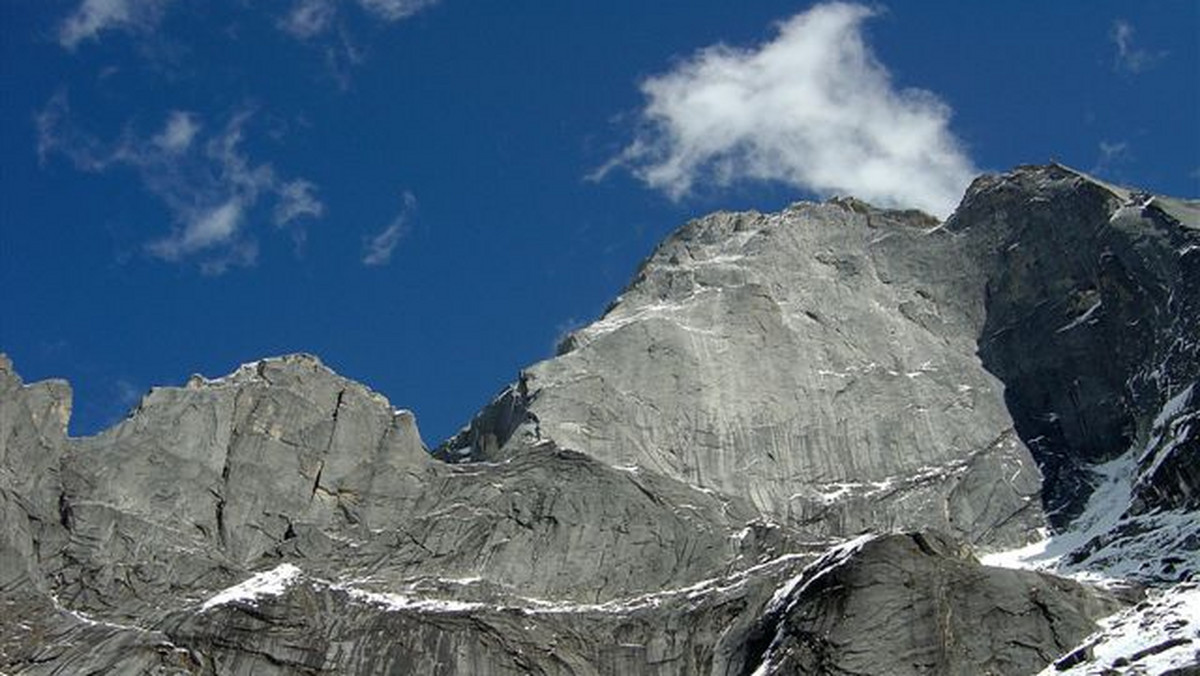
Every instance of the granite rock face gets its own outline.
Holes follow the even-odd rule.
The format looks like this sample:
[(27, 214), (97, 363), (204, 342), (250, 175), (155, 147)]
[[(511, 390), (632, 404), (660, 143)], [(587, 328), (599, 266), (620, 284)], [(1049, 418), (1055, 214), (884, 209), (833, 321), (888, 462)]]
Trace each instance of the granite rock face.
[(570, 335), (558, 357), (534, 366), (438, 454), (450, 460), (503, 460), (532, 440), (549, 439), (613, 465), (643, 468), (709, 490), (743, 498), (771, 517), (817, 536), (848, 536), (866, 529), (935, 527), (984, 545), (1022, 544), (1042, 521), (1037, 465), (1013, 430), (1000, 383), (977, 358), (977, 338), (985, 322), (984, 274), (973, 262), (968, 241), (919, 213), (878, 210), (851, 199), (819, 204), (798, 204), (779, 214), (717, 214), (690, 223), (664, 241), (601, 320)]
[(798, 204), (778, 214), (717, 214), (691, 222), (661, 244), (603, 318), (565, 339), (558, 356), (527, 369), (455, 437), (429, 452), (412, 415), (305, 354), (263, 359), (224, 377), (151, 390), (124, 422), (93, 438), (69, 438), (70, 388), (60, 381), (24, 384), (7, 358), (0, 358), (0, 672), (12, 674), (614, 674), (1032, 673), (1068, 656), (1082, 669), (1096, 621), (1137, 596), (1136, 586), (1114, 595), (1052, 574), (985, 567), (973, 555), (1037, 541), (1049, 525), (1058, 535), (1032, 547), (1064, 573), (1100, 573), (1169, 590), (1200, 573), (1200, 526), (1197, 522), (1197, 205), (1134, 193), (1052, 164), (977, 180), (954, 217), (942, 225), (918, 213), (879, 210), (852, 199)]
[(958, 543), (933, 533), (915, 533), (863, 539), (830, 553), (797, 577), (771, 610), (766, 623), (770, 640), (759, 668), (765, 673), (816, 674), (1031, 674), (1071, 648), (1095, 626), (1086, 618), (1107, 615), (1120, 607), (1113, 600), (1099, 597), (1068, 581), (1035, 572), (980, 567), (971, 554)]
[(47, 381), (26, 386), (14, 370), (10, 360), (0, 354), (0, 594), (30, 588), (48, 592), (49, 586), (39, 562), (46, 554), (62, 547), (68, 533), (61, 523), (63, 509), (60, 466), (66, 443), (67, 429), (71, 407), (71, 390), (64, 381)]
[[(987, 268), (986, 322), (979, 337), (979, 353), (984, 365), (1004, 382), (1007, 407), (1046, 475), (1044, 499), (1053, 523), (1062, 526), (1079, 514), (1089, 497), (1086, 466), (1114, 459), (1135, 444), (1142, 448), (1150, 440), (1160, 411), (1169, 400), (1190, 391), (1200, 374), (1200, 218), (1196, 205), (1113, 187), (1058, 166), (978, 179), (945, 228), (977, 241), (975, 257)], [(1170, 448), (1149, 449), (1167, 475), (1141, 497), (1145, 507), (1195, 507), (1196, 476), (1185, 469), (1184, 457), (1198, 458), (1194, 437), (1157, 434)], [(1179, 409), (1196, 410), (1188, 394)]]

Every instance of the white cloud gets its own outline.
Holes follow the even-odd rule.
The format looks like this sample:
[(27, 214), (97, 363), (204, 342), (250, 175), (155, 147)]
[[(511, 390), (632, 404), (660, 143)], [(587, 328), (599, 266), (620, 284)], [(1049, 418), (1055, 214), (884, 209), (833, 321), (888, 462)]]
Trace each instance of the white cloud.
[(1101, 155), (1101, 161), (1110, 162), (1116, 159), (1127, 157), (1129, 153), (1129, 144), (1124, 141), (1111, 142), (1102, 140), (1099, 144), (1099, 148)]
[(66, 95), (59, 92), (37, 116), (39, 155), (44, 163), (53, 155), (63, 155), (82, 171), (103, 172), (122, 167), (137, 171), (144, 186), (164, 203), (173, 218), (170, 232), (147, 243), (144, 251), (152, 256), (171, 262), (195, 261), (205, 273), (220, 273), (235, 265), (253, 264), (258, 248), (247, 227), (257, 206), (265, 199), (274, 201), (272, 218), (276, 226), (297, 228), (300, 218), (321, 218), (325, 207), (315, 195), (316, 185), (304, 179), (281, 180), (270, 163), (253, 162), (241, 148), (244, 132), (252, 113), (242, 112), (231, 115), (224, 127), (209, 134), (202, 144), (203, 126), (195, 113), (171, 111), (158, 134), (145, 138), (128, 131), (115, 142), (106, 143), (73, 124)]
[(161, 258), (174, 261), (186, 256), (227, 242), (235, 236), (242, 222), (245, 205), (241, 199), (232, 196), (226, 202), (215, 207), (199, 210), (192, 214), (184, 221), (183, 226), (170, 236), (150, 243), (147, 248), (153, 254)]
[(59, 24), (59, 42), (64, 48), (73, 49), (82, 41), (96, 38), (100, 32), (114, 28), (131, 29), (147, 29), (157, 23), (166, 0), (81, 0), (79, 6)]
[(388, 21), (396, 21), (407, 18), (423, 10), (436, 4), (440, 0), (358, 0), (360, 6), (371, 14)]
[(280, 21), (279, 26), (286, 32), (300, 39), (309, 39), (326, 31), (333, 21), (336, 11), (334, 0), (297, 0), (287, 14)]
[(364, 241), (364, 250), (362, 263), (367, 266), (380, 266), (389, 263), (395, 249), (408, 230), (408, 222), (413, 211), (416, 207), (416, 200), (412, 193), (405, 191), (404, 196), (404, 203), (401, 210), (382, 231)]
[(173, 154), (186, 152), (199, 131), (200, 127), (194, 114), (186, 111), (172, 111), (169, 115), (163, 129), (152, 141), (164, 151)]
[(127, 409), (138, 403), (145, 390), (133, 382), (124, 378), (120, 378), (115, 381), (112, 388), (117, 402), (122, 408)]
[[(344, 0), (293, 0), (290, 9), (278, 22), (281, 29), (299, 39), (308, 40), (325, 33), (335, 25), (339, 7)], [(356, 0), (359, 7), (370, 16), (388, 22), (394, 22), (406, 19), (438, 3), (440, 0)]]
[(283, 226), (301, 218), (307, 217), (317, 219), (323, 217), (325, 209), (324, 205), (314, 194), (316, 187), (312, 182), (304, 179), (297, 179), (283, 183), (278, 186), (278, 201), (275, 207), (273, 217), (275, 225)]
[(625, 167), (647, 184), (678, 200), (702, 183), (725, 187), (742, 180), (778, 181), (822, 195), (849, 194), (883, 206), (914, 207), (944, 217), (953, 209), (976, 170), (949, 126), (951, 109), (930, 92), (912, 89), (896, 90), (885, 67), (877, 61), (863, 38), (860, 25), (875, 12), (861, 5), (836, 2), (818, 5), (780, 24), (775, 39), (749, 50), (719, 44), (701, 50), (669, 71), (640, 83), (648, 102), (641, 113), (644, 126), (635, 140), (610, 162), (591, 175), (598, 180), (616, 167)]
[(1147, 70), (1166, 54), (1163, 52), (1152, 53), (1135, 45), (1134, 35), (1135, 31), (1131, 23), (1123, 19), (1117, 19), (1113, 23), (1110, 33), (1110, 37), (1117, 50), (1114, 62), (1114, 67), (1117, 71), (1136, 74)]

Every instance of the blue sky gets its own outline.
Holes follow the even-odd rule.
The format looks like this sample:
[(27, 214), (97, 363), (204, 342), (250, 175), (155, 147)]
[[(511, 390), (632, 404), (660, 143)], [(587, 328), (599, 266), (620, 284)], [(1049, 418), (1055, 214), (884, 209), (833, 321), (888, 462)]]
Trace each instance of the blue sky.
[(973, 173), (1056, 159), (1111, 180), (1189, 198), (1200, 192), (1200, 19), (1196, 2), (898, 2), (864, 5), (769, 0), (662, 2), (467, 2), (457, 0), (0, 0), (2, 99), (0, 103), (0, 345), (27, 380), (65, 376), (77, 390), (73, 433), (90, 433), (118, 420), (150, 385), (180, 384), (193, 372), (216, 377), (258, 357), (305, 350), (416, 412), (427, 444), (440, 442), (529, 363), (548, 357), (562, 332), (597, 317), (659, 240), (687, 219), (718, 209), (777, 209), (795, 200), (851, 193), (882, 205), (917, 206), (944, 216)]

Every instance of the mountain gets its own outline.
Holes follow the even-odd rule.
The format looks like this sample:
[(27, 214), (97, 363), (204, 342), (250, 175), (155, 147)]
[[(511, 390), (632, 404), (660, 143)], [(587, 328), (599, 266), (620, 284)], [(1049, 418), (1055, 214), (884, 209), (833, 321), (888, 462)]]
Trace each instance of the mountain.
[(58, 380), (25, 385), (7, 358), (0, 363), (0, 669), (13, 674), (130, 673), (183, 674), (998, 674), (1199, 669), (1200, 451), (1196, 382), (1200, 375), (1200, 204), (1113, 187), (1065, 167), (1050, 164), (977, 179), (952, 217), (942, 223), (918, 212), (881, 210), (849, 197), (794, 205), (777, 214), (718, 213), (687, 223), (658, 247), (602, 318), (565, 338), (555, 357), (525, 369), (458, 434), (429, 452), (412, 415), (305, 354), (259, 360), (226, 376), (151, 390), (122, 423), (92, 438), (69, 438), (70, 386)]

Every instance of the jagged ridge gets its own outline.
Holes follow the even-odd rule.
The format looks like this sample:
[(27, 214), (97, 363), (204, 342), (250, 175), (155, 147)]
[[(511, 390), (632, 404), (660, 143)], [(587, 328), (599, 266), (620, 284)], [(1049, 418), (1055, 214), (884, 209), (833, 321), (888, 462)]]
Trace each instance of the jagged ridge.
[[(127, 421), (95, 438), (67, 439), (70, 389), (58, 381), (24, 386), (6, 360), (0, 360), (0, 600), (0, 665), (16, 673), (159, 670), (164, 673), (774, 673), (866, 664), (895, 673), (1035, 670), (1079, 642), (1115, 601), (1066, 580), (981, 568), (956, 537), (989, 549), (1025, 543), (1045, 524), (1041, 503), (1061, 530), (1088, 505), (1087, 467), (1113, 457), (1132, 458), (1116, 517), (1072, 548), (1078, 567), (1149, 548), (1168, 523), (1187, 523), (1196, 505), (1197, 231), (1195, 204), (1126, 192), (1055, 164), (979, 179), (946, 225), (916, 213), (879, 210), (852, 199), (798, 204), (779, 214), (717, 214), (688, 224), (660, 246), (601, 320), (571, 335), (557, 358), (534, 366), (431, 458), (410, 415), (304, 354), (261, 360), (224, 378), (151, 391)], [(1156, 584), (1194, 574), (1195, 542), (1184, 532), (1169, 551), (1149, 552), (1139, 579)], [(929, 603), (950, 613), (1009, 619), (940, 633), (921, 623)], [(892, 646), (896, 631), (843, 611), (854, 606), (896, 608), (887, 615), (916, 643)], [(931, 527), (946, 531), (862, 540), (821, 557), (833, 537)], [(908, 571), (903, 579), (871, 573), (880, 556)], [(252, 595), (239, 586), (256, 571), (274, 571)], [(843, 631), (849, 644), (814, 638)]]

